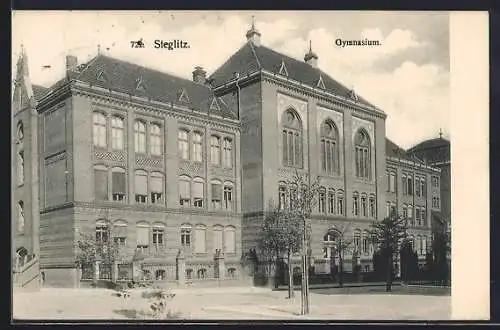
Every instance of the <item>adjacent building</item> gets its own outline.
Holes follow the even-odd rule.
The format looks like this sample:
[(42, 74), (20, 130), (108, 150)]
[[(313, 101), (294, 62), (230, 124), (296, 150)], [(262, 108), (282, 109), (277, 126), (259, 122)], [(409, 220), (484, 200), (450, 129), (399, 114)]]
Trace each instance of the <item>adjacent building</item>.
[[(410, 232), (416, 238), (416, 249), (427, 249), (430, 232), (430, 211), (440, 208), (429, 202), (436, 195), (434, 186), (428, 184), (441, 172), (430, 166), (393, 155), (394, 144), (385, 137), (386, 114), (318, 68), (318, 55), (309, 49), (302, 62), (263, 46), (260, 41), (260, 34), (253, 25), (246, 35), (248, 41), (209, 77), (202, 67), (194, 68), (192, 81), (100, 54), (88, 62), (79, 64), (74, 56), (66, 56), (66, 76), (49, 88), (33, 85), (29, 79), (27, 55), (24, 51), (18, 60), (13, 105), (13, 174), (12, 201), (13, 241), (17, 252), (26, 251), (40, 255), (40, 266), (48, 285), (73, 285), (92, 276), (87, 272), (79, 273), (75, 265), (77, 241), (82, 233), (92, 233), (100, 241), (112, 240), (120, 246), (124, 256), (119, 267), (130, 275), (145, 274), (155, 279), (174, 280), (178, 277), (176, 259), (181, 253), (185, 261), (185, 278), (237, 277), (242, 275), (241, 257), (256, 246), (260, 225), (272, 202), (285, 208), (292, 188), (286, 184), (296, 172), (320, 178), (321, 188), (312, 218), (311, 253), (316, 272), (329, 272), (335, 257), (332, 230), (343, 227), (353, 236), (358, 257), (356, 262), (366, 271), (371, 270), (373, 248), (368, 242), (367, 231), (374, 220), (383, 219), (393, 207), (412, 220)], [(98, 274), (103, 280), (111, 277), (110, 265), (100, 264)], [(214, 259), (223, 255), (224, 267), (214, 266)], [(140, 258), (141, 270), (133, 265)]]

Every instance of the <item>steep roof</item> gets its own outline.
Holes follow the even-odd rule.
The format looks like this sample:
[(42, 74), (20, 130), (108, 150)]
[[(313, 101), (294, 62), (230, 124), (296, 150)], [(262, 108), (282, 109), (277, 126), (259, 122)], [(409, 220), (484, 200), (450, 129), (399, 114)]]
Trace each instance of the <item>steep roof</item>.
[(421, 142), (408, 150), (416, 154), (419, 158), (424, 159), (428, 162), (431, 163), (445, 162), (450, 161), (450, 141), (441, 137), (438, 138), (430, 139)]
[(32, 84), (32, 88), (34, 96), (37, 101), (41, 99), (49, 90), (50, 89), (39, 85)]
[(111, 57), (100, 54), (88, 62), (79, 66), (77, 71), (69, 73), (69, 78), (88, 83), (92, 85), (140, 97), (148, 98), (159, 102), (168, 103), (172, 102), (178, 105), (185, 106), (198, 111), (216, 113), (223, 117), (234, 119), (236, 118), (236, 114), (217, 98), (216, 102), (219, 110), (213, 110), (213, 100), (215, 96), (210, 87), (182, 78), (163, 72)]
[(386, 156), (391, 157), (408, 160), (414, 162), (423, 163), (420, 159), (416, 157), (410, 152), (402, 148), (389, 139), (387, 137), (386, 139)]
[[(336, 95), (347, 98), (351, 98), (352, 90), (335, 80), (322, 70), (313, 67), (309, 64), (286, 55), (282, 54), (262, 45), (257, 47), (250, 42), (247, 42), (235, 53), (219, 68), (210, 76), (215, 86), (218, 86), (233, 78), (234, 72), (238, 72), (240, 76), (257, 71), (261, 69), (271, 72), (279, 73), (282, 63), (285, 64), (289, 78), (303, 83), (312, 87), (317, 87), (320, 76), (324, 84), (326, 90)], [(364, 99), (358, 96), (356, 101), (362, 104), (373, 107), (375, 107)]]

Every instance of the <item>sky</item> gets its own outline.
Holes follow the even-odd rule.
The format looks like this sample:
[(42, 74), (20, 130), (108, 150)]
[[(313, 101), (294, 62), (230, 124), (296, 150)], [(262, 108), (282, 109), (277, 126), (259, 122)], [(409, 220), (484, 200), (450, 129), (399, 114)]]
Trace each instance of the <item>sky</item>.
[[(313, 50), (318, 56), (318, 66), (333, 78), (355, 91), (387, 114), (386, 136), (403, 148), (408, 148), (425, 139), (438, 137), (441, 128), (444, 138), (449, 138), (450, 127), (449, 112), (449, 15), (445, 12), (344, 12), (323, 11), (319, 12), (295, 11), (264, 12), (260, 11), (120, 11), (42, 11), (13, 12), (12, 31), (12, 65), (13, 73), (22, 44), (28, 56), (31, 82), (48, 87), (64, 75), (66, 54), (76, 55), (81, 64), (95, 56), (100, 46), (101, 53), (190, 79), (195, 66), (202, 66), (209, 75), (247, 41), (245, 36), (254, 16), (256, 28), (260, 31), (262, 44), (302, 61), (311, 41)], [(365, 39), (380, 40), (381, 46), (341, 48), (335, 45), (335, 39), (352, 40)], [(153, 49), (155, 39), (188, 41), (190, 48), (173, 50)], [(146, 49), (131, 48), (130, 40), (144, 40)]]

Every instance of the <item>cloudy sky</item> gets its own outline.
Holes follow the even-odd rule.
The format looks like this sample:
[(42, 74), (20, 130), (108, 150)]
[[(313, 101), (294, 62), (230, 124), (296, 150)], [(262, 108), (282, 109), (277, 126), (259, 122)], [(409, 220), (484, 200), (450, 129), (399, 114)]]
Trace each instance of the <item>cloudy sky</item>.
[[(202, 65), (210, 74), (245, 42), (245, 36), (254, 15), (257, 28), (262, 34), (262, 44), (302, 61), (311, 39), (320, 68), (348, 87), (353, 87), (361, 95), (388, 114), (386, 128), (388, 137), (406, 149), (424, 139), (437, 137), (440, 129), (449, 138), (449, 27), (448, 14), (444, 12), (307, 12), (233, 12), (229, 11), (183, 12), (164, 11), (154, 12), (85, 12), (69, 11), (45, 12), (13, 12), (12, 58), (13, 70), (22, 43), (29, 57), (30, 75), (33, 83), (48, 86), (63, 76), (65, 55), (76, 55), (81, 63), (95, 56), (99, 45), (105, 54), (191, 79), (191, 73), (196, 65)], [(382, 41), (382, 47), (335, 47), (335, 39), (359, 39), (364, 37)], [(153, 49), (154, 39), (172, 40), (178, 39), (187, 41), (192, 48), (172, 51)], [(146, 49), (132, 49), (129, 41), (143, 38)]]

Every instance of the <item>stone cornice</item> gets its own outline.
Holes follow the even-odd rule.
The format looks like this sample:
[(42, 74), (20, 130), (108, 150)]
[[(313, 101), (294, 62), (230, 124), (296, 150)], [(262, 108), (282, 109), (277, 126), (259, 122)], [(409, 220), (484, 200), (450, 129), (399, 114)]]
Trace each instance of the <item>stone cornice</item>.
[(408, 167), (413, 169), (428, 170), (432, 172), (436, 172), (440, 173), (442, 171), (438, 168), (437, 168), (427, 165), (407, 160), (403, 159), (399, 159), (394, 157), (388, 156), (386, 156), (387, 163), (390, 163), (391, 165), (398, 166), (403, 166)]
[(214, 127), (218, 127), (225, 130), (239, 131), (239, 121), (222, 117), (215, 115), (202, 112), (179, 106), (173, 103), (164, 103), (134, 96), (102, 88), (79, 82), (75, 82), (72, 86), (72, 91), (75, 95), (79, 95), (92, 98), (95, 103), (105, 107), (107, 106), (116, 109), (127, 109), (149, 113), (159, 117), (169, 116), (191, 122), (200, 123)]
[(145, 205), (136, 205), (108, 202), (75, 202), (77, 201), (45, 208), (40, 211), (41, 214), (47, 213), (63, 209), (77, 207), (93, 209), (100, 209), (98, 208), (111, 209), (125, 211), (148, 212), (155, 212), (178, 215), (179, 214), (187, 214), (194, 215), (226, 217), (233, 218), (241, 218), (241, 214), (235, 212), (211, 211), (204, 209), (199, 210), (192, 208), (170, 208), (161, 206)]
[(385, 119), (388, 115), (373, 107), (369, 107), (331, 93), (318, 88), (315, 88), (305, 84), (283, 76), (265, 70), (261, 70), (263, 80), (273, 83), (303, 95), (314, 97), (329, 104), (333, 105), (335, 109), (342, 110), (349, 110), (355, 113), (361, 113), (359, 114)]

